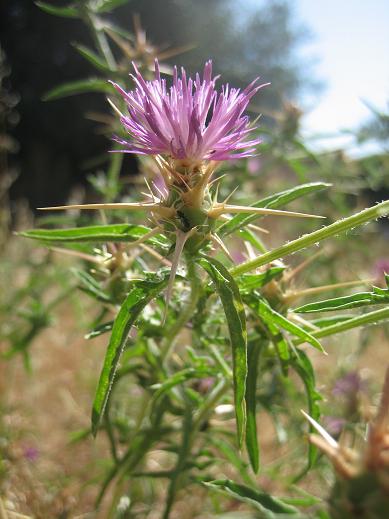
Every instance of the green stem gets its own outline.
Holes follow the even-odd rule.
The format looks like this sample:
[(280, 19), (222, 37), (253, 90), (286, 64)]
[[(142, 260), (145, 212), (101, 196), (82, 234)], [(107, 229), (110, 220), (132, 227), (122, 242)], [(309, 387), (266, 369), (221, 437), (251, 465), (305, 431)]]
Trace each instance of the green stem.
[(169, 519), (170, 513), (174, 504), (175, 498), (180, 485), (179, 484), (186, 467), (188, 458), (190, 455), (193, 444), (193, 441), (195, 437), (192, 427), (193, 419), (192, 408), (187, 398), (186, 399), (186, 405), (182, 431), (182, 440), (180, 448), (177, 454), (178, 456), (177, 462), (170, 480), (165, 507), (163, 514), (162, 519)]
[(113, 55), (104, 32), (100, 19), (91, 11), (87, 3), (82, 1), (83, 2), (79, 2), (80, 8), (82, 15), (83, 20), (88, 27), (90, 31), (95, 42), (97, 48), (101, 56), (112, 70), (116, 70), (117, 66)]
[(114, 201), (119, 191), (119, 178), (123, 160), (123, 154), (115, 152), (110, 154), (110, 160), (108, 169), (107, 174), (107, 191), (105, 195), (105, 202), (109, 202)]
[(119, 459), (117, 454), (116, 445), (116, 441), (112, 425), (110, 418), (110, 399), (107, 403), (106, 409), (104, 417), (106, 429), (110, 447), (111, 454), (113, 459), (115, 463), (118, 463)]
[(165, 338), (161, 346), (161, 355), (160, 357), (162, 362), (166, 362), (170, 355), (175, 343), (175, 341), (179, 333), (186, 324), (191, 318), (196, 309), (201, 290), (201, 284), (196, 272), (196, 267), (193, 260), (189, 259), (187, 262), (187, 277), (190, 282), (190, 291), (191, 291), (187, 305), (180, 314), (175, 322), (166, 333)]
[(296, 239), (284, 245), (266, 253), (252, 260), (246, 262), (230, 270), (230, 273), (235, 276), (248, 272), (276, 260), (303, 249), (330, 237), (334, 236), (378, 218), (385, 216), (389, 214), (389, 200), (386, 201), (364, 210), (347, 218), (338, 221), (311, 233)]
[(224, 395), (231, 387), (231, 383), (230, 379), (225, 378), (219, 382), (219, 383), (216, 387), (211, 393), (209, 397), (202, 407), (198, 411), (195, 416), (193, 424), (193, 430), (194, 434), (200, 429), (202, 425), (208, 418), (213, 412), (216, 405)]
[[(379, 321), (389, 319), (389, 308), (383, 308), (378, 310), (361, 315), (350, 319), (346, 321), (340, 322), (330, 326), (309, 333), (315, 337), (320, 338), (325, 337), (346, 331), (357, 327), (370, 325), (375, 324)], [(304, 340), (299, 340), (293, 343), (296, 344), (301, 344)]]

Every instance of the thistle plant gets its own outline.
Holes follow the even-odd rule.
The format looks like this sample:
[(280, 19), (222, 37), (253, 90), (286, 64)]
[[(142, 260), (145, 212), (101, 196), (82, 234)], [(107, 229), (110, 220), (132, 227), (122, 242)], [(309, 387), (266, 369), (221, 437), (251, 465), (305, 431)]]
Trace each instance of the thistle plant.
[[(267, 409), (277, 425), (283, 412), (291, 423), (299, 412), (292, 401), (284, 401), (289, 393), (301, 394), (290, 373), (294, 372), (304, 384), (307, 409), (313, 425), (320, 419), (319, 398), (308, 347), (326, 353), (320, 339), (389, 319), (389, 288), (375, 288), (297, 306), (297, 302), (311, 296), (368, 283), (360, 280), (297, 290), (293, 281), (314, 257), (291, 269), (286, 262), (288, 256), (389, 214), (388, 200), (343, 219), (330, 223), (268, 251), (265, 246), (266, 230), (256, 225), (259, 218), (318, 218), (322, 216), (279, 209), (291, 202), (331, 187), (321, 182), (304, 184), (269, 196), (248, 207), (229, 203), (235, 193), (221, 201), (218, 194), (223, 180), (216, 170), (221, 163), (253, 156), (259, 143), (255, 127), (244, 113), (251, 98), (262, 88), (257, 79), (242, 91), (226, 86), (218, 90), (210, 62), (206, 63), (202, 77), (191, 78), (175, 69), (171, 86), (162, 78), (156, 61), (154, 80), (145, 79), (134, 64), (133, 91), (113, 83), (121, 102), (110, 101), (125, 131), (114, 140), (121, 146), (113, 151), (150, 155), (164, 182), (148, 184), (147, 199), (136, 202), (82, 204), (45, 208), (49, 210), (97, 210), (104, 213), (105, 223), (73, 228), (29, 230), (21, 234), (47, 244), (65, 247), (84, 261), (86, 269), (79, 276), (81, 285), (102, 309), (89, 338), (109, 333), (110, 337), (93, 405), (92, 428), (93, 435), (106, 433), (112, 456), (111, 465), (103, 482), (96, 506), (100, 507), (108, 489), (114, 487), (110, 516), (145, 517), (153, 508), (142, 481), (160, 480), (169, 482), (160, 516), (167, 519), (174, 513), (178, 495), (194, 486), (222, 492), (259, 510), (262, 517), (303, 516), (290, 500), (274, 498), (259, 488), (255, 475), (261, 467), (258, 419), (258, 408)], [(297, 482), (314, 464), (318, 455), (314, 445), (309, 446), (306, 465), (298, 464), (293, 476)], [(236, 244), (249, 256), (245, 262), (236, 265), (231, 256)], [(377, 304), (374, 310), (345, 316), (341, 310)], [(305, 315), (333, 311), (336, 317), (307, 319)], [(131, 220), (145, 214), (144, 225), (125, 221), (129, 211)], [(236, 439), (232, 436), (231, 409), (235, 415)], [(108, 223), (111, 214), (118, 214), (122, 222)], [(221, 469), (220, 460), (228, 460), (232, 470)], [(234, 474), (238, 482), (226, 477), (226, 472)]]

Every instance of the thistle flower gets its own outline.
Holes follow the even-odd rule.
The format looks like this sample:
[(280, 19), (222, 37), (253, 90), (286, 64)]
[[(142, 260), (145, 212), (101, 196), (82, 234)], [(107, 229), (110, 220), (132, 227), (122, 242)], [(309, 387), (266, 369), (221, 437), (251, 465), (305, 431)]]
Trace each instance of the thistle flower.
[(220, 161), (252, 156), (255, 152), (255, 146), (261, 141), (257, 138), (248, 138), (256, 127), (250, 126), (249, 118), (243, 114), (250, 100), (258, 90), (266, 85), (257, 85), (258, 77), (243, 90), (223, 86), (221, 92), (216, 91), (215, 86), (218, 76), (212, 78), (212, 61), (205, 63), (202, 81), (197, 73), (195, 79), (187, 78), (185, 71), (182, 67), (180, 78), (175, 66), (172, 86), (168, 89), (165, 78), (161, 80), (158, 61), (155, 60), (155, 79), (149, 82), (144, 79), (134, 63), (135, 75), (132, 77), (136, 85), (135, 91), (125, 92), (117, 83), (112, 83), (125, 100), (128, 108), (128, 115), (121, 115), (121, 121), (132, 140), (116, 140), (125, 147), (124, 152), (151, 155), (163, 155), (182, 162), (186, 166), (200, 163), (205, 160)]

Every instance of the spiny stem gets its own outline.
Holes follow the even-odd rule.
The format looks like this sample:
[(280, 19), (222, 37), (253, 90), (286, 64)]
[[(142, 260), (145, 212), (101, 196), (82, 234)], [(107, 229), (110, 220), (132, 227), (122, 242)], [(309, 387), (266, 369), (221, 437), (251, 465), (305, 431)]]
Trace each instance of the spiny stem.
[[(337, 323), (327, 327), (322, 328), (319, 330), (310, 332), (313, 337), (317, 338), (321, 338), (329, 336), (362, 326), (365, 326), (375, 324), (379, 321), (381, 321), (389, 319), (389, 308), (384, 308), (371, 312), (352, 318), (348, 320)], [(294, 341), (294, 344), (300, 344), (305, 341), (298, 339), (300, 340)]]
[(374, 206), (366, 209), (356, 214), (315, 231), (305, 235), (268, 252), (254, 259), (241, 264), (231, 269), (230, 271), (232, 275), (236, 276), (250, 271), (293, 253), (320, 242), (330, 237), (334, 236), (378, 218), (389, 215), (389, 200), (388, 200)]
[(187, 262), (188, 271), (187, 276), (190, 282), (190, 288), (191, 292), (186, 306), (182, 311), (175, 322), (166, 333), (165, 338), (161, 346), (161, 354), (160, 356), (161, 362), (166, 362), (170, 355), (176, 338), (179, 333), (192, 316), (197, 306), (197, 304), (201, 291), (201, 284), (198, 278), (195, 265), (191, 260)]

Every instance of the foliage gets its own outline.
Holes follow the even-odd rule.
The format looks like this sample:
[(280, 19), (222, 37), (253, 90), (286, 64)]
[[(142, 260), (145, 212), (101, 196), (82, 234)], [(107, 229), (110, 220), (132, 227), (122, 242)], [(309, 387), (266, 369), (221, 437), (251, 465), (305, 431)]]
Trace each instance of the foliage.
[[(173, 516), (180, 498), (192, 492), (207, 493), (199, 514), (227, 514), (231, 506), (239, 506), (237, 514), (248, 510), (252, 517), (280, 517), (321, 518), (332, 517), (333, 510), (327, 511), (325, 501), (293, 486), (320, 464), (320, 441), (302, 442), (303, 421), (298, 409), (308, 409), (310, 433), (320, 427), (322, 399), (312, 358), (332, 353), (332, 342), (320, 339), (363, 327), (384, 323), (389, 319), (388, 287), (373, 287), (360, 292), (339, 294), (350, 286), (365, 285), (364, 281), (337, 283), (297, 290), (294, 279), (316, 259), (314, 255), (295, 267), (289, 266), (290, 256), (370, 224), (376, 229), (375, 221), (389, 215), (389, 200), (342, 218), (343, 205), (332, 214), (329, 224), (289, 223), (298, 213), (282, 212), (291, 202), (307, 210), (324, 207), (323, 200), (332, 187), (326, 181), (306, 182), (307, 164), (320, 162), (299, 141), (296, 124), (282, 126), (280, 133), (274, 132), (265, 143), (269, 169), (281, 164), (293, 170), (298, 180), (297, 186), (277, 189), (257, 200), (247, 161), (232, 165), (227, 178), (204, 166), (194, 169), (172, 162), (172, 174), (160, 167), (166, 177), (167, 197), (150, 187), (151, 202), (139, 203), (122, 198), (119, 176), (122, 155), (111, 153), (102, 183), (96, 176), (91, 183), (100, 190), (101, 204), (68, 206), (74, 211), (100, 209), (103, 220), (72, 213), (61, 221), (46, 220), (40, 228), (21, 232), (22, 236), (79, 259), (70, 285), (64, 276), (64, 292), (47, 304), (44, 291), (53, 281), (40, 271), (31, 277), (22, 294), (18, 293), (8, 303), (7, 313), (26, 296), (32, 298), (30, 312), (20, 312), (28, 324), (27, 331), (13, 330), (7, 357), (22, 351), (28, 361), (28, 347), (38, 331), (49, 324), (50, 309), (75, 289), (75, 284), (91, 299), (96, 317), (86, 338), (106, 337), (107, 348), (93, 403), (91, 427), (77, 434), (79, 442), (90, 434), (106, 437), (110, 451), (96, 504), (97, 510), (109, 501), (109, 517), (146, 517), (157, 511), (165, 519)], [(75, 45), (80, 54), (96, 68), (96, 77), (53, 89), (46, 99), (88, 91), (107, 91), (106, 77), (127, 81), (126, 88), (132, 87), (110, 46), (114, 41), (127, 55), (134, 50), (132, 38), (99, 17), (124, 2), (104, 0), (58, 7), (39, 1), (38, 6), (49, 14), (82, 19), (93, 33), (96, 49)], [(262, 460), (262, 425), (267, 413), (280, 440), (298, 443), (294, 462), (273, 474)], [(265, 217), (288, 220), (284, 230), (293, 232), (292, 240), (270, 248), (256, 223)], [(237, 205), (248, 197), (250, 206), (230, 205), (216, 201), (229, 193), (240, 167), (243, 186), (235, 195)], [(281, 498), (268, 491), (258, 474), (265, 474), (284, 486), (289, 496)], [(155, 164), (146, 157), (141, 163), (146, 176), (156, 175)], [(244, 262), (234, 262), (234, 251), (248, 251)], [(105, 130), (122, 132), (113, 118)], [(318, 300), (305, 303), (305, 297), (319, 294)], [(148, 74), (148, 60), (143, 59), (144, 73)], [(114, 98), (120, 111), (122, 100)], [(332, 311), (330, 319), (320, 313)], [(329, 291), (331, 298), (319, 296)], [(359, 242), (367, 240), (362, 233)]]

